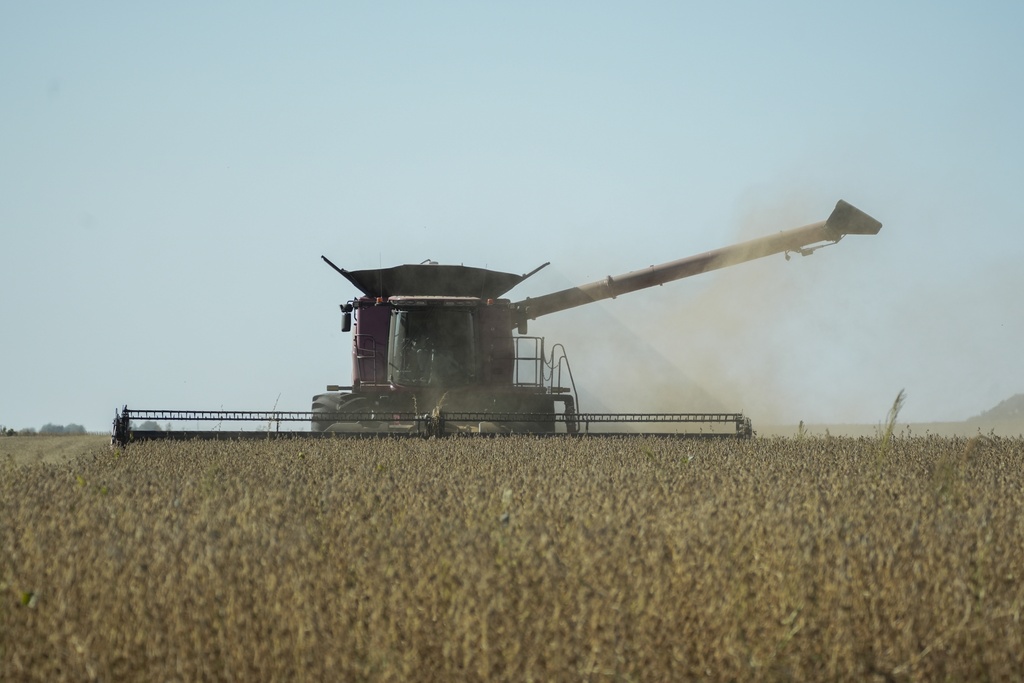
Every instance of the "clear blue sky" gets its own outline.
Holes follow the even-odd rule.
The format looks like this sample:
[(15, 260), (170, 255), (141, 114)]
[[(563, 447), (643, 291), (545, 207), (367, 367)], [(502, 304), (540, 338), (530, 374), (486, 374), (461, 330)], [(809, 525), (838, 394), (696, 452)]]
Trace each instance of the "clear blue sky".
[(755, 420), (879, 422), (901, 387), (907, 389), (906, 420), (963, 420), (1023, 391), (1024, 132), (1024, 4), (1014, 2), (544, 3), (153, 3), (5, 2), (0, 10), (0, 352), (0, 423), (19, 428), (73, 422), (105, 431), (116, 408), (304, 409), (325, 384), (349, 381), (349, 336), (340, 332), (337, 306), (357, 293), (318, 259), (322, 253), (351, 270), (433, 259), (522, 273), (549, 259), (553, 265), (512, 293), (531, 296), (826, 218), (840, 197), (883, 221), (883, 232), (787, 262), (780, 256), (534, 322), (530, 331), (566, 343), (580, 389), (616, 410), (644, 409), (659, 401), (677, 410), (671, 387), (691, 382)]

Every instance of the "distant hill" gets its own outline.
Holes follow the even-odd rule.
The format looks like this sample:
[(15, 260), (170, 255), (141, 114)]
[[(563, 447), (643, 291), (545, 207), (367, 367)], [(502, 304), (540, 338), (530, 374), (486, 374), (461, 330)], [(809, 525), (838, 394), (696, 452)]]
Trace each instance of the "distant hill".
[(1024, 394), (1017, 394), (1003, 401), (994, 407), (969, 420), (970, 422), (983, 421), (997, 421), (1024, 420)]
[[(1017, 394), (1003, 401), (996, 406), (976, 416), (963, 421), (904, 423), (898, 423), (897, 430), (908, 428), (916, 435), (954, 436), (969, 437), (979, 434), (993, 434), (998, 436), (1024, 438), (1024, 394)], [(870, 437), (879, 434), (880, 425), (823, 423), (802, 425), (802, 431), (807, 434), (819, 436), (827, 433), (836, 436)], [(801, 430), (801, 426), (763, 424), (755, 421), (754, 428), (759, 436), (796, 436)]]

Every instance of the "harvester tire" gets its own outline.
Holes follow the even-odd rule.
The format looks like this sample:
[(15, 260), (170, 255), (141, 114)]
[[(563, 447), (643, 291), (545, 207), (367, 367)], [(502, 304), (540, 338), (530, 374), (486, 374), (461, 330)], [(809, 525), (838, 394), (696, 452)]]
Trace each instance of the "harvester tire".
[(313, 432), (325, 432), (338, 421), (334, 419), (317, 419), (316, 414), (325, 414), (347, 412), (357, 408), (357, 406), (365, 401), (363, 397), (340, 393), (326, 393), (313, 396), (312, 401), (312, 411), (314, 415), (311, 426)]

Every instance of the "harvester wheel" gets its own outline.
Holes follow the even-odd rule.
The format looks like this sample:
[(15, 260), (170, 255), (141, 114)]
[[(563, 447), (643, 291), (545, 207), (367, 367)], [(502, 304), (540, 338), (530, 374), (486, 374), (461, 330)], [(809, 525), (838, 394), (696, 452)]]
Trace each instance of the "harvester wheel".
[[(357, 411), (366, 405), (364, 397), (341, 393), (326, 393), (314, 396), (312, 402), (312, 413), (317, 414), (332, 414)], [(331, 418), (318, 419), (314, 414), (311, 427), (314, 432), (326, 431), (339, 420)]]

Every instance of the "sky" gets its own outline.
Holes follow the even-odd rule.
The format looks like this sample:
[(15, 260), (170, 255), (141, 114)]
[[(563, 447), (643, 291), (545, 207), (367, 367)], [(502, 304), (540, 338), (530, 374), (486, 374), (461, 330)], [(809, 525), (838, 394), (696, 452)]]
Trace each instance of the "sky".
[(358, 293), (319, 257), (353, 270), (433, 260), (525, 274), (547, 260), (553, 264), (513, 290), (512, 299), (533, 296), (825, 219), (842, 198), (884, 223), (877, 237), (852, 236), (807, 258), (777, 256), (532, 321), (529, 332), (566, 345), (583, 410), (685, 409), (696, 394), (759, 421), (879, 423), (902, 388), (906, 421), (963, 420), (1023, 391), (1024, 188), (1024, 5), (1016, 2), (867, 2), (171, 3), (0, 3), (0, 424), (16, 428), (73, 423), (106, 432), (117, 408), (308, 410), (312, 395), (350, 380), (350, 334), (341, 333), (338, 306)]

